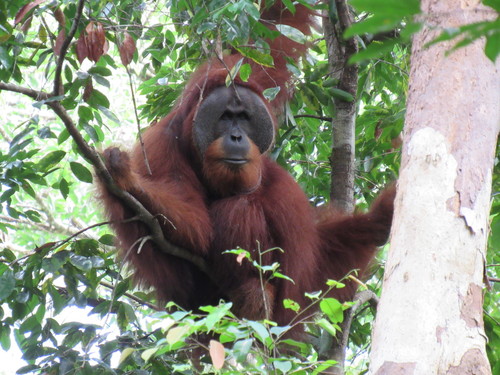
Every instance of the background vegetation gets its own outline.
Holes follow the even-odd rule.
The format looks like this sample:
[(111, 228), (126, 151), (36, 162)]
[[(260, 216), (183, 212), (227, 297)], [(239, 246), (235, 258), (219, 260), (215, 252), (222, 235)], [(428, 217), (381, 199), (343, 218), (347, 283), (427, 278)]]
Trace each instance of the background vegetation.
[[(63, 43), (73, 27), (79, 1), (13, 0), (0, 3), (0, 103), (2, 123), (0, 136), (0, 346), (7, 352), (19, 347), (22, 354), (18, 373), (83, 374), (231, 373), (311, 373), (330, 365), (321, 359), (322, 340), (310, 344), (289, 342), (297, 350), (292, 354), (279, 353), (276, 347), (283, 329), (268, 322), (239, 321), (230, 312), (228, 303), (206, 308), (206, 316), (180, 311), (170, 313), (156, 310), (152, 293), (133, 289), (128, 273), (116, 259), (112, 234), (103, 221), (103, 213), (96, 203), (92, 167), (75, 145), (60, 117), (50, 107), (51, 103), (60, 103), (88, 143), (100, 151), (110, 145), (130, 146), (141, 129), (169, 112), (192, 71), (216, 49), (232, 47), (263, 63), (268, 57), (247, 46), (252, 42), (262, 45), (269, 32), (259, 24), (257, 7), (251, 0), (225, 1), (173, 0), (168, 2), (131, 0), (85, 0), (83, 14), (67, 54)], [(397, 178), (409, 70), (410, 36), (419, 26), (413, 15), (418, 12), (418, 1), (372, 1), (377, 7), (361, 0), (353, 1), (359, 22), (349, 33), (358, 35), (361, 46), (357, 100), (355, 197), (360, 210), (365, 209), (383, 186)], [(330, 191), (331, 118), (335, 116), (334, 97), (350, 100), (329, 74), (325, 42), (320, 32), (310, 38), (311, 50), (296, 70), (296, 95), (288, 106), (272, 156), (296, 178), (315, 206), (327, 203)], [(500, 227), (499, 172), (497, 159), (494, 177), (487, 275), (491, 278), (491, 288), (485, 291), (485, 325), (489, 339), (488, 354), (495, 374), (500, 372), (500, 311), (499, 307)], [(358, 374), (365, 371), (373, 311), (368, 304), (357, 313), (349, 344), (347, 373)], [(499, 21), (444, 31), (442, 38), (457, 38), (457, 47), (481, 36), (486, 36), (485, 54), (494, 61), (499, 51), (500, 30)], [(327, 300), (326, 315), (310, 327), (312, 336), (319, 336), (319, 331), (336, 332), (346, 306)], [(185, 352), (207, 345), (199, 336), (209, 332), (220, 333), (220, 339), (204, 351), (198, 370), (192, 367)], [(379, 293), (385, 253), (380, 253), (367, 288)], [(315, 6), (335, 23), (336, 12), (325, 3)], [(374, 34), (395, 30), (395, 38), (373, 39)], [(225, 343), (226, 366), (221, 370), (221, 350), (217, 342)], [(62, 88), (53, 93), (57, 76), (62, 77)], [(281, 30), (294, 38), (302, 38), (295, 30)], [(499, 1), (483, 1), (499, 11)], [(29, 95), (31, 90), (47, 92), (46, 96)], [(317, 296), (313, 296), (310, 303), (318, 303)]]

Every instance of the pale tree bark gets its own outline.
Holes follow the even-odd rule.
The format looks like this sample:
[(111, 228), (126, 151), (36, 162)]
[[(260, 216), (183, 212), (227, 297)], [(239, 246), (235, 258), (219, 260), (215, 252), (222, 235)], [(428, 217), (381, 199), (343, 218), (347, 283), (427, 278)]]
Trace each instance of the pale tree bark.
[(500, 64), (494, 64), (485, 57), (483, 50), (484, 44), (480, 41), (444, 56), (453, 44), (441, 43), (428, 48), (423, 46), (438, 35), (439, 30), (485, 20), (497, 16), (490, 8), (483, 7), (478, 1), (422, 0), (425, 27), (414, 37), (411, 61), (410, 83), (401, 167), (392, 233), (390, 254), (387, 261), (381, 298), (376, 319), (370, 361), (370, 374), (427, 374), (492, 374), (486, 355), (482, 313), (482, 295), (493, 163), (495, 148), (500, 124)]

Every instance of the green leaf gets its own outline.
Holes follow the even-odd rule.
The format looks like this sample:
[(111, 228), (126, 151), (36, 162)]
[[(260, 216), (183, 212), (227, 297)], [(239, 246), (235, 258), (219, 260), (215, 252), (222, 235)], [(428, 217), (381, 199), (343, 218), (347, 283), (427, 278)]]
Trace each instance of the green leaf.
[(91, 256), (90, 259), (92, 263), (92, 268), (101, 268), (105, 267), (106, 264), (105, 259), (99, 256)]
[(0, 43), (3, 43), (7, 41), (11, 36), (12, 35), (10, 30), (5, 27), (5, 26), (9, 26), (10, 29), (10, 25), (0, 25)]
[(287, 360), (278, 360), (273, 362), (273, 367), (278, 370), (280, 371), (284, 374), (288, 374), (292, 368), (292, 362)]
[(290, 0), (283, 0), (283, 3), (288, 10), (293, 14), (295, 14), (296, 10), (296, 8), (292, 1)]
[(166, 339), (169, 345), (173, 345), (179, 342), (184, 342), (184, 340), (190, 329), (187, 325), (181, 325), (183, 326), (179, 326), (172, 328), (167, 332)]
[(129, 348), (125, 348), (121, 353), (118, 364), (122, 364), (130, 355), (136, 351), (136, 349), (128, 347)]
[(374, 59), (379, 57), (393, 50), (395, 46), (400, 43), (400, 39), (391, 39), (383, 42), (382, 43), (378, 42), (373, 42), (367, 46), (367, 48), (361, 51), (354, 55), (349, 59), (349, 63), (352, 64), (360, 62), (365, 60)]
[(262, 343), (266, 344), (268, 338), (270, 338), (269, 333), (264, 324), (261, 323), (256, 321), (248, 321), (249, 326), (251, 327), (256, 334), (257, 337)]
[(328, 88), (328, 93), (332, 95), (334, 97), (346, 102), (352, 102), (354, 101), (354, 97), (349, 93), (343, 90), (336, 88), (330, 88), (329, 90)]
[(235, 46), (234, 48), (244, 56), (251, 59), (252, 60), (261, 65), (269, 67), (273, 67), (274, 65), (274, 61), (271, 55), (269, 54), (263, 53), (254, 48), (249, 47)]
[(97, 108), (109, 119), (117, 124), (120, 124), (120, 120), (118, 119), (116, 115), (107, 108), (99, 105)]
[(105, 67), (101, 66), (95, 66), (91, 68), (88, 71), (89, 74), (97, 74), (103, 76), (110, 76), (112, 75), (112, 71), (109, 69)]
[(12, 58), (9, 54), (8, 50), (0, 46), (0, 64), (6, 69), (10, 69), (12, 68), (13, 60)]
[(331, 287), (338, 288), (344, 288), (345, 286), (345, 284), (341, 282), (335, 280), (329, 279), (328, 279), (326, 283), (326, 285)]
[(315, 370), (313, 374), (314, 375), (324, 373), (325, 371), (326, 370), (334, 366), (338, 363), (338, 361), (332, 360), (326, 360), (328, 361), (323, 361)]
[(228, 73), (225, 80), (225, 84), (227, 88), (228, 87), (232, 84), (234, 79), (237, 75), (242, 64), (243, 60), (243, 57), (242, 59), (238, 60), (235, 65), (231, 68), (229, 74)]
[(72, 71), (69, 65), (66, 64), (64, 68), (64, 72), (65, 78), (67, 82), (72, 82), (73, 80), (73, 76)]
[(32, 198), (36, 198), (36, 194), (32, 186), (31, 185), (28, 181), (23, 181), (22, 186), (23, 190), (29, 194)]
[(70, 162), (70, 167), (73, 173), (80, 181), (88, 183), (92, 183), (93, 181), (92, 173), (83, 165), (77, 162)]
[(104, 107), (109, 109), (110, 103), (108, 99), (104, 94), (99, 91), (95, 89), (94, 89), (91, 94), (89, 100), (88, 98), (88, 103), (91, 107), (96, 108)]
[(127, 292), (130, 286), (129, 279), (126, 279), (121, 281), (115, 286), (114, 291), (114, 299), (116, 300)]
[(12, 271), (8, 269), (1, 275), (0, 276), (0, 301), (2, 301), (9, 297), (12, 292), (14, 291), (15, 287), (15, 281), (14, 276)]
[(54, 314), (57, 314), (63, 310), (66, 306), (67, 300), (62, 296), (60, 292), (53, 287), (53, 285), (50, 285), (48, 289), (48, 293), (50, 294), (53, 305), (52, 306), (54, 310)]
[(209, 314), (206, 318), (206, 326), (209, 331), (213, 329), (216, 324), (221, 321), (222, 318), (228, 314), (232, 306), (232, 304), (231, 303), (227, 303), (216, 307), (215, 311)]
[(481, 2), (485, 5), (490, 7), (494, 9), (498, 12), (500, 12), (500, 0), (484, 0)]
[(56, 138), (55, 134), (52, 132), (49, 126), (45, 126), (37, 130), (37, 135), (42, 139)]
[(238, 362), (242, 362), (245, 361), (252, 347), (254, 340), (250, 338), (249, 339), (239, 340), (234, 343), (233, 348), (233, 354)]
[(154, 355), (158, 350), (158, 348), (148, 348), (150, 349), (146, 349), (141, 355), (141, 358), (146, 362), (148, 362)]
[[(41, 216), (39, 212), (34, 210), (28, 210), (24, 212), (26, 216), (27, 217), (32, 221), (37, 223), (41, 223), (42, 221)], [(36, 197), (36, 195), (33, 190), (33, 194), (29, 193), (32, 197)]]
[(264, 97), (268, 100), (270, 101), (274, 100), (280, 91), (281, 88), (279, 87), (272, 87), (274, 88), (269, 88), (264, 90), (263, 93)]
[(277, 24), (275, 28), (283, 34), (283, 35), (292, 40), (298, 43), (304, 44), (306, 42), (306, 38), (304, 34), (299, 30), (291, 26), (283, 24)]
[(66, 128), (64, 128), (61, 132), (58, 137), (58, 145), (60, 145), (70, 137), (70, 135)]
[(339, 79), (335, 78), (329, 78), (322, 82), (322, 86), (325, 88), (330, 87), (332, 87), (338, 84), (339, 83)]
[(106, 234), (102, 236), (101, 236), (98, 241), (103, 244), (105, 245), (112, 246), (115, 244), (115, 240), (116, 240), (115, 236), (114, 236), (110, 234)]
[(94, 118), (93, 114), (92, 109), (87, 106), (81, 105), (78, 109), (78, 113), (79, 119), (85, 121), (85, 122), (89, 122), (93, 120)]
[(213, 22), (204, 22), (196, 29), (197, 34), (202, 34), (208, 32), (206, 31), (211, 31), (216, 29), (217, 28), (217, 24)]
[(68, 197), (69, 193), (69, 185), (67, 181), (66, 181), (63, 177), (59, 183), (59, 190), (64, 199), (65, 199)]
[(6, 325), (0, 325), (0, 344), (2, 348), (4, 351), (8, 351), (10, 349), (11, 345), (11, 338), (10, 340), (11, 335), (11, 331), (10, 326)]
[(401, 23), (401, 19), (381, 16), (373, 16), (361, 22), (353, 24), (344, 32), (344, 38), (348, 39), (356, 35), (373, 34), (392, 30)]
[(4, 249), (0, 251), (0, 256), (2, 257), (9, 262), (11, 262), (15, 260), (16, 259), (16, 255), (9, 249), (8, 248), (4, 248)]
[(273, 278), (278, 278), (287, 280), (291, 282), (291, 283), (295, 283), (294, 280), (289, 277), (285, 275), (280, 272), (273, 272), (272, 275)]
[(322, 312), (326, 314), (333, 323), (340, 323), (344, 320), (342, 304), (337, 300), (333, 298), (324, 298), (320, 303), (320, 308)]
[(43, 157), (38, 163), (38, 167), (41, 171), (45, 172), (47, 171), (56, 165), (65, 157), (66, 153), (67, 152), (60, 150), (55, 151), (51, 152)]
[(98, 74), (93, 74), (92, 76), (95, 81), (99, 84), (108, 88), (110, 88), (110, 83), (107, 79), (102, 76)]
[(389, 16), (402, 18), (408, 16), (420, 13), (420, 0), (407, 0), (403, 1), (397, 0), (351, 0), (350, 4), (358, 10), (375, 14), (381, 14)]
[(330, 335), (335, 336), (337, 332), (338, 328), (339, 327), (331, 323), (327, 320), (323, 318), (320, 319), (315, 323), (320, 327), (322, 328), (330, 334)]
[(98, 142), (99, 140), (99, 138), (93, 126), (92, 126), (87, 123), (83, 123), (82, 126), (85, 131), (93, 142)]
[(92, 261), (87, 257), (82, 256), (74, 254), (73, 253), (70, 257), (70, 262), (76, 267), (81, 270), (85, 272), (90, 271), (92, 268)]
[(36, 370), (40, 369), (40, 366), (36, 365), (28, 365), (22, 367), (16, 371), (16, 374), (31, 374), (37, 372)]
[(240, 76), (240, 78), (243, 82), (247, 82), (252, 72), (252, 69), (249, 63), (242, 65), (239, 72)]
[(494, 64), (500, 52), (500, 31), (486, 37), (485, 52), (486, 55)]

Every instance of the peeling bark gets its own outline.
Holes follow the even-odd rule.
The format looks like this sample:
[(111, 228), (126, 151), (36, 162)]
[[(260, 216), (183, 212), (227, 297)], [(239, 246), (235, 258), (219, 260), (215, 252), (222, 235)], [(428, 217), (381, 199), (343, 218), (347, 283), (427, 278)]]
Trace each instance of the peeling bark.
[(485, 351), (485, 339), (482, 316), (482, 292), (484, 263), (487, 240), (493, 161), (500, 123), (500, 64), (495, 65), (484, 56), (482, 40), (444, 56), (453, 44), (442, 43), (426, 48), (422, 47), (438, 35), (441, 29), (482, 21), (495, 16), (494, 12), (482, 6), (479, 1), (423, 0), (422, 5), (426, 23), (422, 31), (415, 36), (413, 43), (408, 104), (405, 124), (401, 166), (392, 232), (391, 248), (386, 265), (383, 288), (374, 330), (370, 366), (371, 374), (491, 374)]
[(383, 364), (383, 366), (377, 371), (376, 375), (411, 375), (415, 374), (415, 370), (416, 364), (414, 363), (397, 363), (388, 361)]
[(483, 353), (478, 349), (469, 349), (463, 356), (460, 361), (459, 365), (455, 366), (451, 366), (447, 372), (446, 370), (446, 375), (474, 375), (491, 373), (490, 366)]

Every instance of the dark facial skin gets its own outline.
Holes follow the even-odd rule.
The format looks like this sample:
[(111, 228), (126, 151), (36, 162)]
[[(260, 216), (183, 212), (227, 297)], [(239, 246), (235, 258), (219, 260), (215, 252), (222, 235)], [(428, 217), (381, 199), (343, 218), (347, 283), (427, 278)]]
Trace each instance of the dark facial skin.
[(246, 155), (248, 155), (250, 148), (249, 135), (252, 129), (251, 128), (250, 117), (242, 104), (238, 105), (231, 100), (226, 109), (221, 116), (216, 126), (217, 133), (222, 137), (222, 147), (225, 151), (226, 157), (224, 160), (226, 163), (238, 165), (239, 164), (243, 164), (247, 162)]
[(249, 152), (251, 142), (257, 146), (261, 154), (266, 152), (272, 144), (274, 139), (274, 127), (272, 118), (265, 104), (259, 96), (249, 89), (243, 87), (233, 86), (231, 87), (220, 87), (211, 92), (201, 104), (194, 121), (193, 134), (195, 144), (202, 158), (210, 144), (219, 139), (224, 153), (223, 161), (234, 166), (243, 165), (247, 162), (247, 156)]

